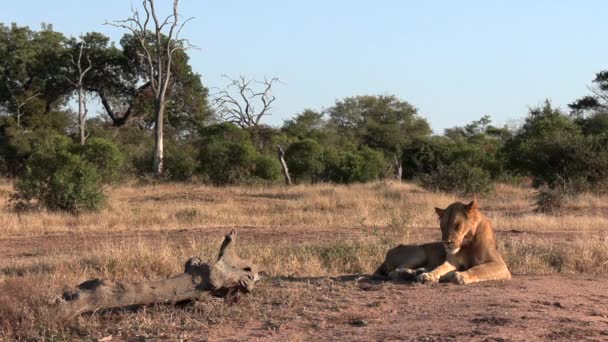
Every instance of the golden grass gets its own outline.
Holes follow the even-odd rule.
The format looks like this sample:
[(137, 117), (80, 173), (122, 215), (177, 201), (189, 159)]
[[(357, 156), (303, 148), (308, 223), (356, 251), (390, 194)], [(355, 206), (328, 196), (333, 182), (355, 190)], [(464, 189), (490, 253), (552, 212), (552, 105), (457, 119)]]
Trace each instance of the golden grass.
[[(270, 279), (284, 277), (318, 277), (370, 273), (379, 265), (387, 249), (399, 243), (425, 241), (439, 238), (438, 223), (432, 207), (444, 207), (458, 199), (453, 196), (428, 192), (412, 184), (375, 183), (371, 184), (256, 187), (215, 187), (179, 184), (144, 185), (131, 183), (109, 189), (109, 207), (99, 212), (75, 216), (47, 211), (15, 213), (6, 205), (13, 185), (5, 180), (0, 186), (0, 335), (9, 338), (39, 336), (62, 338), (63, 334), (88, 334), (98, 329), (102, 321), (94, 319), (79, 321), (67, 327), (59, 325), (44, 309), (44, 303), (60, 292), (62, 286), (97, 277), (120, 281), (162, 278), (182, 271), (183, 262), (193, 255), (207, 260), (215, 258), (223, 233), (236, 226), (241, 234), (240, 253), (265, 267)], [(559, 215), (547, 215), (533, 212), (535, 190), (504, 185), (499, 185), (494, 193), (479, 199), (483, 210), (493, 221), (499, 237), (499, 247), (514, 275), (564, 273), (608, 274), (607, 198), (585, 194), (571, 200)], [(127, 320), (136, 331), (172, 324), (170, 311), (164, 311), (156, 318), (135, 315)], [(180, 313), (180, 320), (192, 321), (206, 309), (196, 305), (192, 310)], [(62, 244), (48, 246), (44, 236), (59, 236)], [(262, 285), (260, 291), (271, 297), (270, 287)], [(2, 246), (16, 248), (14, 252), (1, 251)], [(277, 290), (276, 296), (286, 295), (286, 290)], [(212, 320), (227, 319), (221, 315), (214, 315)]]

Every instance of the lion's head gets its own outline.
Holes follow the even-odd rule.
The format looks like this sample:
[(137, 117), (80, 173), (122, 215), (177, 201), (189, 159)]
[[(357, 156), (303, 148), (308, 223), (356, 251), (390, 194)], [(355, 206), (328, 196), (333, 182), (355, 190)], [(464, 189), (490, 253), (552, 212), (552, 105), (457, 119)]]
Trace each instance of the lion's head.
[(468, 204), (457, 202), (452, 204), (445, 209), (434, 208), (440, 220), (440, 226), (442, 233), (442, 241), (448, 254), (456, 254), (460, 248), (470, 242), (475, 234), (477, 226), (481, 219), (481, 215), (478, 209), (478, 204), (476, 198)]

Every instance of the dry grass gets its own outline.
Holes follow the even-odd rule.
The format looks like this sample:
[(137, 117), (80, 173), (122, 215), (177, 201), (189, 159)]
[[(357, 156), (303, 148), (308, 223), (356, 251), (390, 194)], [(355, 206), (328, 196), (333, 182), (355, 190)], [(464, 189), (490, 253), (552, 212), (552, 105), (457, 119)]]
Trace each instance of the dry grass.
[[(275, 301), (291, 302), (307, 298), (309, 289), (278, 288), (270, 283), (282, 277), (320, 277), (370, 273), (378, 266), (388, 248), (402, 242), (416, 242), (438, 238), (437, 221), (432, 208), (445, 206), (458, 199), (450, 195), (430, 193), (412, 184), (390, 184), (380, 183), (345, 186), (326, 185), (283, 187), (233, 187), (223, 188), (178, 184), (149, 185), (127, 184), (109, 190), (109, 207), (100, 212), (74, 216), (43, 211), (15, 214), (6, 205), (12, 186), (6, 181), (0, 185), (0, 336), (7, 338), (53, 338), (104, 333), (116, 333), (115, 329), (140, 333), (158, 334), (176, 324), (189, 324), (193, 330), (230, 319), (238, 321), (240, 311), (265, 316)], [(102, 314), (61, 326), (49, 316), (45, 304), (67, 284), (75, 284), (93, 276), (122, 281), (160, 278), (181, 272), (183, 262), (194, 254), (208, 260), (215, 257), (222, 235), (229, 228), (238, 227), (242, 237), (241, 254), (266, 267), (269, 278), (261, 286), (256, 298), (246, 300), (244, 308), (230, 307), (213, 300), (193, 305), (184, 310), (155, 309), (153, 314), (140, 311), (128, 314), (118, 324)], [(501, 185), (494, 194), (480, 199), (483, 211), (492, 219), (498, 232), (500, 248), (515, 275), (573, 272), (608, 274), (608, 240), (606, 235), (608, 199), (586, 194), (570, 201), (558, 216), (534, 213), (534, 190)], [(270, 321), (281, 314), (278, 309)]]

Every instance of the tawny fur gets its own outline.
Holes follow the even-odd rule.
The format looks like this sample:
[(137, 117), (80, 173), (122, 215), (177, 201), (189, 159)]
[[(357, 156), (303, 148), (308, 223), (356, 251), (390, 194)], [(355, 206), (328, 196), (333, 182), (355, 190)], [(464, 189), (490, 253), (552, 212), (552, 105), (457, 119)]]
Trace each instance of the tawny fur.
[(477, 201), (475, 200), (468, 204), (458, 202), (452, 204), (445, 209), (434, 208), (440, 219), (440, 226), (442, 234), (442, 242), (417, 245), (401, 245), (389, 251), (384, 262), (373, 275), (377, 278), (404, 279), (416, 280), (425, 283), (437, 282), (441, 279), (451, 280), (459, 284), (465, 284), (489, 280), (507, 280), (511, 279), (511, 273), (496, 248), (496, 238), (490, 220), (479, 211)]

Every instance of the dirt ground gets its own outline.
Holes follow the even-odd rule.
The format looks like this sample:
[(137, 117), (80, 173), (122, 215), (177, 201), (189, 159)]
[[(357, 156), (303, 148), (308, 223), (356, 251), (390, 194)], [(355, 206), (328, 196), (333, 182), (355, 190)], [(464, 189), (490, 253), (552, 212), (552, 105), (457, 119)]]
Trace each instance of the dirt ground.
[(608, 340), (608, 279), (581, 278), (557, 276), (517, 277), (511, 282), (492, 282), (463, 286), (448, 284), (427, 285), (404, 283), (380, 283), (357, 280), (350, 277), (338, 279), (299, 279), (271, 280), (266, 286), (281, 285), (291, 287), (303, 286), (315, 288), (315, 296), (309, 301), (310, 305), (297, 308), (298, 315), (291, 321), (283, 323), (253, 320), (237, 329), (232, 324), (225, 324), (208, 331), (182, 335), (186, 338), (204, 337), (213, 340), (319, 340), (371, 341), (407, 340), (418, 341), (465, 341), (598, 340)]
[[(98, 330), (96, 339), (114, 340), (275, 340), (280, 341), (319, 340), (371, 341), (376, 340), (451, 341), (608, 340), (608, 279), (588, 275), (516, 276), (510, 282), (491, 282), (462, 286), (451, 284), (428, 285), (371, 281), (363, 275), (349, 275), (335, 278), (265, 278), (254, 293), (242, 299), (236, 319), (229, 317), (211, 318), (209, 322), (190, 326), (183, 322), (170, 331), (135, 336), (112, 328), (113, 322), (119, 322), (126, 313), (106, 313), (102, 319), (104, 327)], [(219, 227), (178, 231), (111, 234), (75, 234), (34, 237), (17, 237), (0, 239), (0, 260), (30, 264), (42, 258), (55, 257), (63, 253), (74, 254), (105, 241), (137, 239), (154, 240), (168, 233), (171, 240), (178, 244), (188, 236), (225, 232), (227, 227)], [(240, 227), (240, 241), (307, 241), (359, 234), (358, 230), (336, 227), (319, 230)], [(192, 310), (187, 306), (177, 308), (157, 307), (140, 309), (135, 315), (144, 310), (146, 315), (162, 314), (169, 315), (170, 310)], [(427, 239), (437, 234), (436, 230), (421, 231), (420, 238)], [(535, 234), (517, 231), (506, 231), (498, 234), (512, 235)], [(192, 305), (202, 308), (210, 303), (201, 301)], [(562, 238), (569, 239), (569, 233), (562, 233)], [(218, 299), (206, 299), (215, 303)]]

